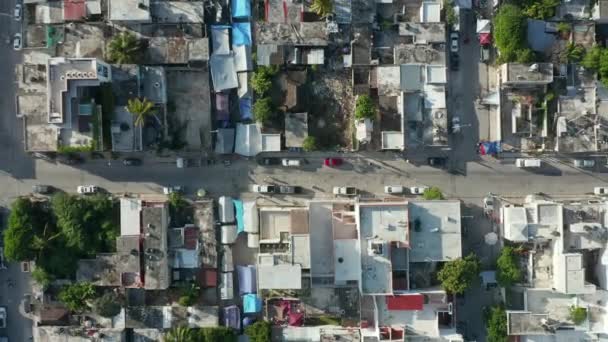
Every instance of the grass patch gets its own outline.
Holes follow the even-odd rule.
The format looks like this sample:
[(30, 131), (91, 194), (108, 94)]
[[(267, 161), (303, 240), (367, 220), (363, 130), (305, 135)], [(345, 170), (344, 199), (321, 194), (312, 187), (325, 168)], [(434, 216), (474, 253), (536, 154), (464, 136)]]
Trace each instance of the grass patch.
[(329, 315), (322, 315), (320, 316), (309, 317), (305, 319), (305, 324), (310, 326), (329, 325), (341, 325), (341, 319), (338, 317), (333, 316)]

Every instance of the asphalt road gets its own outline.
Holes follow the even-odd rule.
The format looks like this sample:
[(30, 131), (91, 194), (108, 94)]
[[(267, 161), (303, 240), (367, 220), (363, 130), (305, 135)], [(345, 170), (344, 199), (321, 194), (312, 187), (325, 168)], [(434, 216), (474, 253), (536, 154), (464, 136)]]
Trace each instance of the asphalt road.
[[(34, 162), (23, 150), (23, 140), (22, 121), (16, 117), (15, 104), (15, 96), (16, 86), (12, 77), (14, 73), (14, 65), (18, 62), (19, 54), (12, 49), (12, 38), (16, 32), (21, 32), (21, 24), (13, 19), (13, 12), (15, 4), (15, 0), (5, 0), (0, 2), (0, 74), (2, 90), (2, 96), (0, 96), (0, 147), (0, 171), (4, 173), (1, 178), (15, 181), (19, 178), (30, 178), (34, 176)], [(23, 273), (19, 264), (7, 264), (8, 268), (0, 271), (0, 305), (7, 307), (7, 329), (0, 329), (0, 336), (8, 336), (10, 341), (27, 341), (32, 335), (32, 322), (21, 315), (18, 310), (19, 303), (24, 293), (31, 293), (31, 286), (29, 273)], [(5, 205), (10, 200), (3, 196), (1, 200)]]

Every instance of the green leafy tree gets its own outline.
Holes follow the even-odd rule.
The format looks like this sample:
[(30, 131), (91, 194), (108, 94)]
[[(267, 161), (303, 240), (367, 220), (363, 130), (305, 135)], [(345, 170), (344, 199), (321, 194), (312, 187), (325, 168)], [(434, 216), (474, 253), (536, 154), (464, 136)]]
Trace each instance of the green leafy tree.
[(581, 62), (582, 66), (588, 69), (595, 70), (599, 70), (600, 64), (600, 60), (603, 50), (601, 47), (596, 45), (591, 48), (584, 56)]
[(63, 287), (58, 296), (60, 301), (64, 303), (68, 309), (77, 312), (82, 312), (87, 309), (89, 306), (88, 302), (95, 298), (96, 294), (94, 286), (90, 283), (86, 282), (82, 282), (69, 285)]
[(270, 342), (271, 338), (271, 324), (266, 321), (259, 321), (245, 328), (245, 333), (249, 338), (250, 342)]
[(8, 220), (8, 226), (4, 233), (4, 254), (8, 261), (20, 261), (33, 260), (36, 256), (38, 251), (33, 247), (34, 236), (45, 227), (43, 220), (48, 217), (39, 204), (31, 201), (27, 198), (18, 198), (11, 204), (11, 211)]
[(520, 7), (508, 3), (501, 6), (498, 12), (494, 18), (494, 29), (495, 43), (500, 52), (500, 59), (503, 63), (515, 61), (517, 58), (517, 51), (525, 48), (526, 30), (526, 20), (520, 8)]
[(51, 205), (54, 213), (57, 219), (57, 224), (60, 228), (69, 246), (82, 250), (90, 244), (84, 240), (89, 238), (86, 233), (86, 222), (84, 221), (87, 211), (85, 201), (75, 196), (64, 193), (58, 193), (51, 199)]
[(516, 253), (514, 248), (509, 246), (503, 247), (497, 260), (497, 280), (500, 285), (504, 287), (510, 286), (520, 281), (522, 277), (522, 273), (519, 267)]
[(571, 42), (566, 46), (565, 55), (565, 61), (572, 63), (576, 63), (581, 61), (585, 55), (585, 47), (579, 44), (575, 44)]
[(171, 329), (165, 336), (164, 339), (165, 342), (195, 342), (195, 335), (194, 331), (190, 328), (185, 326), (180, 326)]
[(571, 32), (571, 26), (569, 23), (565, 22), (559, 22), (557, 25), (557, 31), (561, 34), (563, 35), (568, 34)]
[(502, 306), (495, 306), (490, 309), (489, 315), (486, 328), (488, 342), (508, 342), (507, 327), (507, 316), (505, 311)]
[(274, 117), (274, 110), (271, 98), (270, 97), (266, 97), (257, 100), (253, 106), (253, 112), (254, 118), (256, 122), (265, 123), (269, 123)]
[(54, 277), (42, 268), (43, 267), (36, 266), (33, 270), (31, 274), (35, 282), (45, 289), (54, 281)]
[(445, 199), (441, 191), (438, 187), (433, 186), (433, 187), (428, 188), (424, 191), (422, 195), (424, 200), (441, 200)]
[(322, 17), (324, 17), (332, 13), (333, 9), (333, 4), (331, 0), (313, 0), (311, 5), (310, 8), (313, 12)]
[(232, 342), (236, 341), (236, 335), (233, 329), (226, 327), (219, 326), (217, 327), (213, 327), (203, 328), (199, 329), (198, 334), (198, 342)]
[(130, 32), (122, 32), (113, 37), (108, 46), (108, 58), (112, 63), (123, 64), (136, 64), (141, 60), (142, 50), (142, 45), (135, 35)]
[(154, 104), (146, 98), (141, 99), (137, 98), (133, 98), (128, 100), (127, 106), (124, 108), (135, 117), (134, 122), (135, 126), (144, 126), (146, 119), (149, 115), (154, 115)]
[(313, 136), (307, 136), (304, 140), (302, 146), (303, 150), (308, 152), (317, 150), (318, 146), (317, 145), (316, 138)]
[(478, 276), (480, 268), (480, 263), (476, 256), (471, 254), (463, 258), (459, 258), (445, 263), (437, 275), (438, 279), (441, 283), (442, 288), (449, 293), (456, 294), (462, 294), (472, 283)]
[(523, 11), (524, 15), (528, 17), (533, 19), (544, 20), (555, 16), (556, 8), (560, 4), (560, 0), (537, 0), (529, 3), (525, 6)]
[(272, 87), (272, 80), (277, 71), (275, 68), (271, 67), (263, 66), (259, 66), (255, 71), (251, 79), (251, 84), (253, 89), (257, 95), (262, 96), (266, 94)]
[(458, 19), (456, 15), (456, 13), (454, 9), (454, 5), (453, 0), (443, 0), (443, 5), (445, 21), (449, 26), (453, 26), (456, 22)]
[(113, 203), (107, 196), (99, 195), (84, 198), (63, 193), (57, 193), (51, 200), (51, 206), (56, 217), (57, 225), (63, 236), (67, 245), (75, 250), (83, 253), (92, 255), (101, 252), (107, 252), (112, 250), (117, 236), (118, 228), (112, 217)]
[(121, 300), (118, 295), (111, 291), (108, 291), (98, 298), (94, 300), (92, 304), (94, 312), (101, 316), (109, 318), (115, 317), (117, 315), (121, 312), (122, 306)]
[(355, 112), (355, 117), (357, 120), (368, 119), (374, 119), (376, 115), (376, 108), (374, 103), (372, 99), (369, 95), (361, 95), (356, 99)]
[(575, 325), (579, 325), (585, 321), (587, 317), (587, 309), (583, 307), (573, 306), (571, 306), (569, 312), (569, 316)]

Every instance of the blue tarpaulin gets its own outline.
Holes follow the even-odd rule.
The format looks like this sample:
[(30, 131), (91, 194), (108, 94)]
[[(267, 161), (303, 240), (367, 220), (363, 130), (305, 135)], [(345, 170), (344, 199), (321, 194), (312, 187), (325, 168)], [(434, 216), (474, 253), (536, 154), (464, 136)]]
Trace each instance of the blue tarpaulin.
[(500, 141), (482, 141), (484, 142), (480, 142), (478, 146), (479, 154), (484, 155), (495, 155), (502, 152), (501, 144)]
[(239, 288), (239, 294), (241, 295), (251, 293), (256, 293), (256, 270), (255, 266), (251, 265), (245, 266), (237, 265), (237, 273)]
[(235, 207), (236, 213), (237, 230), (237, 234), (244, 231), (244, 213), (243, 202), (240, 200), (235, 199), (233, 202)]
[(242, 45), (251, 46), (252, 42), (251, 25), (248, 21), (244, 23), (232, 23), (232, 45)]
[(251, 5), (250, 0), (233, 0), (231, 1), (232, 9), (232, 14), (233, 18), (247, 18), (251, 16)]
[(239, 100), (239, 106), (241, 118), (243, 120), (252, 119), (252, 99), (248, 97), (244, 97), (240, 99)]
[(261, 312), (262, 308), (262, 302), (260, 298), (258, 298), (256, 294), (247, 294), (243, 296), (243, 309), (244, 313), (256, 313)]

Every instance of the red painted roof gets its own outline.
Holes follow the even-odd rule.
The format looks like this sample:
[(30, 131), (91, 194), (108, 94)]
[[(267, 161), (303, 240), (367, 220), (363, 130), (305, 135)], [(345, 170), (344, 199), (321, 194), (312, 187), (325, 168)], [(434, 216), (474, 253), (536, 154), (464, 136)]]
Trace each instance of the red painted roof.
[(187, 249), (192, 250), (196, 249), (198, 241), (198, 228), (196, 227), (187, 227), (185, 228), (184, 229), (184, 248)]
[(201, 268), (198, 277), (199, 284), (204, 287), (217, 287), (218, 280), (217, 279), (217, 270), (213, 269), (211, 269)]
[(77, 21), (81, 20), (86, 17), (86, 9), (85, 0), (64, 0), (64, 20), (69, 21)]
[(424, 296), (421, 294), (414, 294), (410, 295), (386, 296), (386, 302), (388, 310), (422, 310), (424, 302)]

